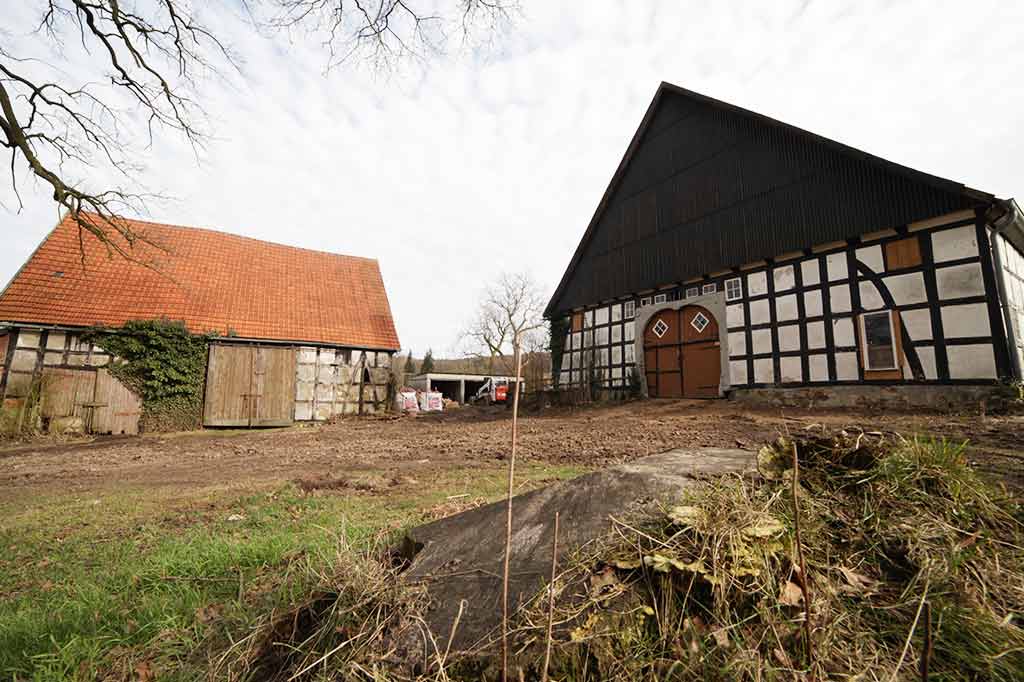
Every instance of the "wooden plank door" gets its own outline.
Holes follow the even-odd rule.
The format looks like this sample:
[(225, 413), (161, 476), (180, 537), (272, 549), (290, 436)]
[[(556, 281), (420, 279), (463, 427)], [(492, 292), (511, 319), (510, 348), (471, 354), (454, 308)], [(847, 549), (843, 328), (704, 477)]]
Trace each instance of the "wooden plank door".
[(252, 346), (211, 344), (209, 350), (205, 400), (204, 405), (204, 426), (250, 426), (250, 405), (252, 401), (255, 355), (255, 350)]
[(683, 395), (680, 320), (678, 310), (664, 310), (655, 314), (646, 324), (644, 335), (645, 369), (647, 376), (649, 396), (657, 398), (679, 398)]
[(688, 398), (718, 398), (721, 368), (719, 332), (718, 325), (712, 313), (702, 306), (687, 306), (681, 312), (682, 346), (682, 373), (683, 377), (682, 396)]
[(139, 433), (139, 422), (142, 411), (142, 402), (140, 397), (115, 378), (105, 369), (99, 369), (96, 373), (96, 380), (93, 400), (94, 404), (91, 427), (92, 433), (135, 435)]
[(289, 347), (256, 347), (255, 352), (252, 412), (251, 426), (286, 426), (292, 423), (294, 414), (296, 370), (295, 350)]
[(96, 377), (96, 372), (89, 370), (81, 370), (58, 368), (43, 368), (42, 373), (40, 391), (40, 412), (42, 417), (49, 418), (73, 416), (81, 417), (86, 424), (89, 416), (85, 405), (93, 403)]

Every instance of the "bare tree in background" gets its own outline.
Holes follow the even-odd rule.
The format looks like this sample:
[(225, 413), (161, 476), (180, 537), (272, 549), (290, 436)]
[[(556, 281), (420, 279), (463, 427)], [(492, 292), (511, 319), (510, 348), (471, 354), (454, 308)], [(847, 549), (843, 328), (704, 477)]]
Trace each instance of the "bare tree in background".
[[(131, 247), (144, 237), (116, 218), (120, 213), (144, 213), (147, 199), (157, 196), (138, 191), (139, 151), (152, 144), (156, 135), (169, 132), (186, 140), (198, 152), (208, 137), (199, 84), (238, 67), (240, 60), (188, 0), (155, 0), (143, 4), (119, 0), (37, 0), (39, 19), (32, 36), (49, 56), (80, 50), (83, 56), (74, 66), (88, 67), (94, 77), (75, 78), (55, 60), (14, 52), (0, 41), (0, 145), (10, 153), (10, 178), (19, 211), (23, 206), (17, 181), (21, 173), (47, 185), (60, 210), (65, 210), (79, 223), (80, 236), (91, 235), (120, 255), (132, 258)], [(510, 16), (514, 0), (242, 0), (253, 30), (273, 32), (303, 31), (323, 42), (328, 70), (346, 61), (367, 61), (375, 69), (388, 68), (406, 58), (425, 59), (443, 52), (456, 34), (467, 42), (475, 32), (490, 36)], [(87, 180), (101, 170), (114, 170), (121, 180), (106, 187)]]
[(495, 361), (506, 359), (506, 353), (514, 353), (517, 347), (522, 351), (527, 352), (543, 347), (545, 326), (543, 313), (546, 301), (535, 281), (528, 274), (504, 273), (491, 285), (484, 290), (481, 301), (474, 317), (460, 337), (471, 354), (489, 359), (489, 372), (494, 373)]

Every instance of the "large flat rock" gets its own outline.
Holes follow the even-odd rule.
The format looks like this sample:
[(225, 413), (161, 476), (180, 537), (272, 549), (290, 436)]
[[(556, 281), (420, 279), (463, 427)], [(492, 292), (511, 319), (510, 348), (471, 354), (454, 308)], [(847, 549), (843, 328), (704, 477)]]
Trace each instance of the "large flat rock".
[[(550, 571), (554, 512), (560, 512), (559, 557), (607, 534), (611, 524), (609, 515), (621, 520), (655, 513), (660, 504), (678, 501), (684, 491), (710, 476), (740, 473), (755, 468), (753, 453), (734, 449), (701, 448), (672, 450), (513, 497), (513, 529), (510, 577), (510, 611), (532, 598), (547, 581)], [(461, 601), (467, 602), (453, 641), (453, 650), (470, 651), (494, 635), (501, 622), (501, 590), (506, 524), (506, 501), (501, 501), (417, 527), (408, 533), (407, 547), (416, 553), (405, 574), (407, 580), (426, 583), (430, 601), (426, 620), (438, 642), (447, 642)]]

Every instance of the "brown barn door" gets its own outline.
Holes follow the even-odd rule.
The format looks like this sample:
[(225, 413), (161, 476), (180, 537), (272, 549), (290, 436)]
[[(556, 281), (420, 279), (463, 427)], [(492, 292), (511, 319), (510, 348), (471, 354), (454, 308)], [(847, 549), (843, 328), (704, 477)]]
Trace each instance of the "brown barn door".
[(708, 310), (699, 306), (687, 306), (681, 311), (683, 375), (683, 396), (687, 398), (719, 398), (719, 385), (721, 368), (719, 330), (714, 317)]
[(85, 370), (58, 368), (44, 368), (42, 372), (41, 393), (41, 416), (47, 419), (70, 417), (79, 417), (86, 432), (96, 434), (138, 434), (142, 405), (140, 397), (126, 387), (105, 369)]
[(92, 432), (103, 433), (135, 435), (139, 433), (139, 422), (142, 411), (142, 402), (140, 397), (126, 387), (119, 381), (110, 375), (106, 369), (99, 369), (96, 373), (96, 380), (94, 398), (94, 408), (92, 416)]
[(204, 409), (204, 426), (232, 426), (239, 427), (287, 425), (291, 423), (295, 396), (295, 363), (294, 350), (289, 347), (270, 347), (212, 344), (210, 348)]
[(647, 378), (649, 396), (657, 398), (678, 398), (683, 396), (681, 343), (679, 313), (674, 310), (665, 310), (657, 313), (648, 321), (644, 334), (645, 369)]

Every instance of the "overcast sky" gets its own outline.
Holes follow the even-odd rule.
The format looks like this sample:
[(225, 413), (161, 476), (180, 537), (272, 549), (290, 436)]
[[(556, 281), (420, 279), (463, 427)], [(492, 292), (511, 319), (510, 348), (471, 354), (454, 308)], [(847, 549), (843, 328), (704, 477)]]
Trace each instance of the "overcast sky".
[[(324, 76), (325, 53), (316, 45), (262, 38), (224, 11), (216, 20), (220, 35), (244, 57), (243, 74), (202, 88), (214, 138), (198, 162), (190, 147), (173, 137), (161, 140), (146, 157), (145, 186), (176, 198), (151, 207), (149, 219), (212, 228), (291, 245), (378, 258), (403, 347), (421, 356), (429, 346), (439, 355), (452, 353), (460, 327), (471, 314), (481, 286), (502, 270), (529, 271), (551, 294), (660, 81), (665, 80), (793, 124), (904, 164), (1003, 196), (1024, 195), (1024, 50), (1018, 38), (1024, 26), (1024, 3), (971, 1), (858, 2), (641, 2), (522, 0), (522, 16), (486, 53), (458, 54), (388, 79), (344, 65)], [(23, 211), (16, 214), (8, 187), (0, 188), (0, 280), (6, 282), (56, 222), (56, 210), (43, 188), (22, 178)], [(0, 38), (17, 48), (37, 39), (25, 37), (35, 16), (18, 3)]]

